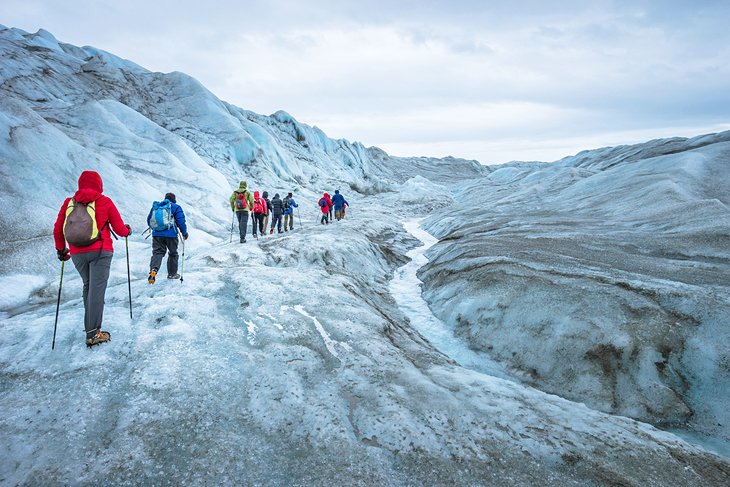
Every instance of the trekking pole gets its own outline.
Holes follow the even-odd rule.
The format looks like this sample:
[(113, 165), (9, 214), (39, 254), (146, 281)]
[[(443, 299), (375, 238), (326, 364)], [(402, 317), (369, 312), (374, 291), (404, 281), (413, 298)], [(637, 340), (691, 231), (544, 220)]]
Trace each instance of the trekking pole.
[(181, 267), (180, 278), (181, 284), (183, 281), (184, 270), (185, 254), (185, 240), (182, 235), (179, 229), (178, 230), (177, 229), (178, 233), (179, 234), (182, 241), (182, 260)]
[(232, 239), (234, 224), (235, 216), (235, 212), (232, 212), (232, 220), (230, 234), (230, 238), (229, 243), (232, 243)]
[(133, 318), (132, 311), (131, 284), (131, 279), (129, 259), (128, 238), (129, 237), (125, 237), (126, 255), (127, 264), (128, 278), (129, 303), (130, 313), (130, 320), (134, 319)]
[(56, 334), (60, 303), (62, 286), (63, 275), (64, 269), (65, 261), (62, 261), (61, 266), (59, 289), (58, 295), (56, 312), (55, 319), (53, 336), (52, 345), (52, 351), (55, 347), (55, 342)]

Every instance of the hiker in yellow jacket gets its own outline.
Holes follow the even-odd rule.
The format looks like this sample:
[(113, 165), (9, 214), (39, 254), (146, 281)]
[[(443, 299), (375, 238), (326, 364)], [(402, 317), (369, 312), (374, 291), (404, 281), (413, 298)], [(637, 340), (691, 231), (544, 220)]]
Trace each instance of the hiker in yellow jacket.
[(238, 188), (231, 194), (230, 201), (231, 210), (234, 212), (238, 219), (239, 227), (240, 243), (245, 243), (249, 213), (253, 208), (254, 203), (252, 194), (247, 188), (247, 181), (241, 181)]

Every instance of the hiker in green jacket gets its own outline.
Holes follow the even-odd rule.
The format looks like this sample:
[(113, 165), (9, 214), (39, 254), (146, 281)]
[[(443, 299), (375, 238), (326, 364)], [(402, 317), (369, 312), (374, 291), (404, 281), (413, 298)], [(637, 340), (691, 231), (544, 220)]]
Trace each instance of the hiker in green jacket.
[(249, 213), (252, 209), (254, 203), (252, 194), (247, 188), (247, 181), (240, 181), (239, 187), (232, 194), (230, 198), (230, 203), (232, 211), (235, 213), (238, 219), (239, 227), (240, 243), (245, 243)]

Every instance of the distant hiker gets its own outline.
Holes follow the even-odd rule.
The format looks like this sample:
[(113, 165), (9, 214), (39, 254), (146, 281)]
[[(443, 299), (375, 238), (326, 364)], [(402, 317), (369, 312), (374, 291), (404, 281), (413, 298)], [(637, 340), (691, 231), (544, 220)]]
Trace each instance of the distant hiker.
[(253, 213), (254, 223), (252, 232), (255, 239), (257, 236), (257, 227), (258, 229), (258, 233), (263, 236), (266, 234), (264, 223), (264, 221), (268, 213), (267, 205), (265, 199), (261, 197), (259, 192), (255, 190), (254, 194)]
[(264, 191), (262, 195), (262, 197), (266, 203), (267, 209), (267, 211), (264, 220), (264, 230), (263, 234), (266, 234), (266, 229), (270, 228), (269, 227), (268, 225), (270, 220), (269, 216), (272, 212), (271, 203), (271, 201), (268, 196), (268, 192)]
[(294, 208), (298, 207), (298, 205), (293, 198), (292, 193), (293, 192), (289, 192), (283, 201), (284, 228), (284, 231), (293, 230), (293, 216)]
[(276, 193), (271, 201), (272, 219), (270, 230), (270, 234), (273, 234), (275, 225), (278, 227), (278, 233), (282, 233), (282, 224), (283, 206), (283, 202), (280, 198), (278, 193)]
[(339, 221), (344, 217), (345, 207), (349, 205), (349, 204), (345, 199), (340, 193), (339, 190), (335, 190), (335, 193), (331, 200), (334, 207), (335, 218)]
[(250, 192), (247, 188), (247, 181), (240, 181), (239, 187), (231, 194), (230, 201), (231, 208), (238, 218), (239, 228), (240, 243), (245, 243), (249, 213), (253, 206), (253, 198)]
[(167, 279), (179, 279), (182, 277), (178, 273), (178, 262), (179, 258), (178, 249), (178, 228), (184, 240), (188, 239), (188, 234), (184, 212), (180, 206), (176, 204), (176, 196), (172, 193), (167, 193), (161, 202), (154, 202), (147, 218), (147, 223), (152, 232), (152, 254), (148, 279), (149, 285), (154, 283), (163, 258), (168, 251), (167, 268)]
[(322, 197), (318, 201), (318, 205), (322, 213), (321, 224), (329, 224), (328, 216), (329, 216), (332, 205), (332, 201), (331, 201), (328, 193), (324, 193)]
[(71, 258), (83, 281), (84, 324), (86, 333), (86, 346), (90, 347), (110, 340), (110, 333), (101, 329), (103, 318), (105, 295), (114, 250), (110, 229), (121, 236), (126, 237), (132, 233), (131, 227), (125, 223), (112, 200), (103, 194), (103, 183), (100, 175), (94, 171), (83, 171), (78, 180), (78, 189), (72, 198), (67, 198), (62, 205), (54, 226), (54, 240), (59, 260), (65, 261)]

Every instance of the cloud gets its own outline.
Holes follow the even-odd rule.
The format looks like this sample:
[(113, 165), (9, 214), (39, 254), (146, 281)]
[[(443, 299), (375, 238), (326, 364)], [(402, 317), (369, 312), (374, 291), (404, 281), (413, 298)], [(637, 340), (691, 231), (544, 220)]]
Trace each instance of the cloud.
[(321, 126), (328, 134), (386, 147), (454, 148), (453, 152), (470, 158), (486, 152), (478, 144), (505, 152), (511, 142), (517, 159), (532, 139), (552, 156), (552, 147), (573, 147), (577, 139), (590, 147), (620, 140), (615, 135), (649, 133), (662, 128), (666, 136), (681, 135), (696, 128), (717, 126), (730, 120), (730, 32), (725, 24), (730, 15), (730, 4), (722, 1), (683, 2), (678, 0), (622, 2), (607, 0), (588, 3), (572, 0), (558, 4), (536, 0), (511, 2), (408, 0), (397, 2), (385, 1), (315, 0), (311, 2), (271, 1), (151, 2), (67, 1), (62, 9), (47, 0), (6, 0), (4, 23), (33, 31), (42, 26), (67, 43), (94, 45), (158, 71), (183, 71), (195, 77), (225, 101), (262, 113), (285, 109), (302, 122)]

